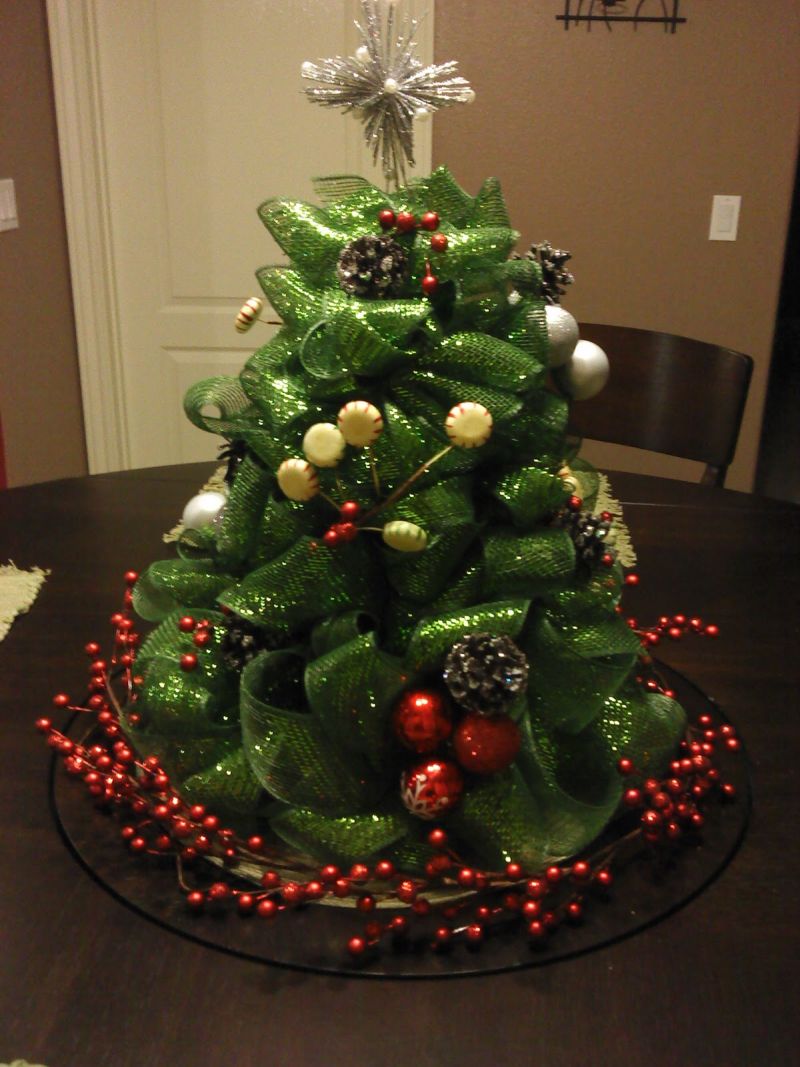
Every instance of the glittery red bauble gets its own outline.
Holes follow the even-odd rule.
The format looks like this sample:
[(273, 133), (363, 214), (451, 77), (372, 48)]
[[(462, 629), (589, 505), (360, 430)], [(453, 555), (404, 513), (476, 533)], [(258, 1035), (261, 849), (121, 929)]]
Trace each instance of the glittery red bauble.
[(393, 714), (393, 725), (399, 740), (407, 747), (420, 754), (431, 753), (451, 735), (453, 727), (451, 714), (442, 696), (435, 691), (421, 690), (409, 690), (400, 697)]
[(521, 738), (519, 729), (514, 721), (506, 715), (492, 716), (473, 714), (465, 717), (457, 728), (453, 738), (453, 745), (457, 759), (463, 768), (475, 774), (487, 775), (495, 773), (508, 767), (514, 760), (520, 748)]
[(463, 778), (461, 772), (455, 763), (445, 760), (429, 759), (418, 764), (403, 774), (401, 780), (401, 799), (408, 810), (418, 818), (429, 820), (439, 818), (457, 806), (463, 791)]

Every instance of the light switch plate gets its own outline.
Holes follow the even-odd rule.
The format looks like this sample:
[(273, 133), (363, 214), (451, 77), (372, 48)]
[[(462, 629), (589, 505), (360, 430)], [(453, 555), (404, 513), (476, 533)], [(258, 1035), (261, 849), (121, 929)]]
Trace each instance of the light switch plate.
[(714, 195), (712, 202), (712, 208), (709, 235), (709, 240), (726, 241), (737, 241), (739, 215), (741, 204), (741, 196), (731, 195)]
[(0, 179), (0, 232), (16, 228), (19, 226), (16, 203), (14, 183), (13, 179)]

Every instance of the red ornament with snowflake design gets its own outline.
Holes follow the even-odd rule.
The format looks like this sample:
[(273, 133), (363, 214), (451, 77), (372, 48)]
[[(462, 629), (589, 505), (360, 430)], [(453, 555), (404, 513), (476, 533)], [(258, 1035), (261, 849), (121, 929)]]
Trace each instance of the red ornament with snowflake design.
[(401, 799), (411, 814), (421, 819), (432, 820), (441, 817), (456, 807), (461, 797), (464, 786), (462, 774), (457, 765), (449, 760), (428, 759), (405, 771), (401, 778)]

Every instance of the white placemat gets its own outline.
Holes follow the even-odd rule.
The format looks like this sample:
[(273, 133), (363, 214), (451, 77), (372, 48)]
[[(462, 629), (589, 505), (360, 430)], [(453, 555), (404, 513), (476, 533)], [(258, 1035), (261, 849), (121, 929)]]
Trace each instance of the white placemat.
[(0, 642), (4, 639), (17, 615), (28, 611), (34, 602), (44, 581), (50, 572), (38, 567), (25, 570), (17, 568), (12, 561), (0, 567)]

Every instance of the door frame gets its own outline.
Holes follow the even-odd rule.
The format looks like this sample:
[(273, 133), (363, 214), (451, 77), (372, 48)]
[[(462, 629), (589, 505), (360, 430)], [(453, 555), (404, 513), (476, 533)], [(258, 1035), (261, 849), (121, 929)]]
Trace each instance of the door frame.
[[(123, 354), (119, 324), (121, 310), (114, 269), (115, 250), (112, 230), (96, 22), (97, 6), (109, 0), (47, 0), (47, 13), (76, 333), (89, 473), (93, 474), (129, 468), (131, 453), (123, 374)], [(418, 33), (419, 54), (424, 63), (433, 61), (434, 0), (408, 0), (407, 5), (411, 17), (423, 18)], [(346, 152), (356, 172), (367, 169), (368, 151), (356, 122), (349, 122)], [(415, 129), (417, 173), (429, 173), (432, 157), (432, 122)], [(353, 0), (345, 20), (349, 24), (358, 11)]]

